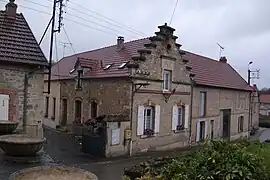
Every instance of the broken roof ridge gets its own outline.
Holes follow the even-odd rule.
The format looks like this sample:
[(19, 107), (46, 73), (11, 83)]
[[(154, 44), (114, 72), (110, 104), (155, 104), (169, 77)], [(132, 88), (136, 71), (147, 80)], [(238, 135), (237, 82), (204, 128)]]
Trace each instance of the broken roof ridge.
[[(60, 62), (62, 59), (68, 58), (73, 56), (77, 56), (87, 53), (91, 52), (98, 51), (109, 48), (116, 46), (118, 45), (116, 44), (112, 44), (114, 45), (109, 45), (99, 48), (86, 51), (78, 53), (63, 57), (60, 61), (59, 59)], [(140, 41), (145, 39), (149, 39), (151, 36), (147, 37), (141, 38), (140, 39), (136, 39), (125, 42), (123, 43), (125, 44), (134, 43), (132, 42)]]

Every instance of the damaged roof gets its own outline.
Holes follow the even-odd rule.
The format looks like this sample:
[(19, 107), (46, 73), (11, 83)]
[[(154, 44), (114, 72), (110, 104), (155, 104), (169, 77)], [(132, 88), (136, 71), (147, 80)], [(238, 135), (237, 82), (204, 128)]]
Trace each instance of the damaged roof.
[(48, 65), (48, 62), (36, 40), (26, 20), (22, 14), (16, 13), (17, 6), (14, 2), (14, 0), (10, 0), (10, 2), (6, 6), (6, 10), (0, 12), (0, 61), (20, 63), (38, 65)]

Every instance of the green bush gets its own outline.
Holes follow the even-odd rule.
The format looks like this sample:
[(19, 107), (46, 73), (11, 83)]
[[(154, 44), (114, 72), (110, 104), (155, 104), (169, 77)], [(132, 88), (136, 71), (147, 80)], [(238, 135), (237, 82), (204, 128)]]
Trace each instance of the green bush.
[(158, 166), (154, 163), (148, 163), (146, 168), (144, 168), (143, 174), (141, 179), (132, 177), (129, 179), (133, 180), (135, 179), (142, 180), (188, 180), (192, 179), (197, 180), (211, 179), (238, 180), (253, 179), (260, 180), (269, 179), (269, 172), (265, 170), (270, 168), (270, 162), (268, 162), (270, 157), (270, 148), (269, 144), (251, 143), (247, 141), (233, 144), (226, 142), (216, 141), (218, 142), (211, 142), (209, 146), (205, 148), (181, 158), (169, 158), (163, 161), (163, 167), (161, 167), (162, 162), (158, 162)]

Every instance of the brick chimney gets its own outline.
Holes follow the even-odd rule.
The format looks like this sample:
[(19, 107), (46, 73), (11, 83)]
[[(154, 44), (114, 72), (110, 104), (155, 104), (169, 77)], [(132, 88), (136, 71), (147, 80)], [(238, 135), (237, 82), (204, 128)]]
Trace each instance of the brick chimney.
[(221, 59), (219, 60), (220, 62), (227, 63), (227, 58), (224, 56), (219, 58)]
[(17, 10), (17, 6), (14, 2), (16, 1), (14, 0), (9, 0), (9, 3), (6, 4), (6, 15), (8, 18), (15, 19), (16, 17)]
[(124, 47), (124, 37), (120, 36), (117, 38), (117, 51), (121, 51)]

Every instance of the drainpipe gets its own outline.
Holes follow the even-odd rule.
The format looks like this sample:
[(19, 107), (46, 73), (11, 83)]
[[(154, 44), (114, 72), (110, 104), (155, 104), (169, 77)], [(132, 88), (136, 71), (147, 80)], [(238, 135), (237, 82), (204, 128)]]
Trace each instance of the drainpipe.
[(25, 72), (24, 83), (23, 98), (23, 131), (26, 132), (27, 120), (27, 101), (28, 87), (28, 83), (29, 77), (34, 73), (32, 72)]
[(23, 131), (26, 132), (27, 116), (27, 100), (28, 84), (28, 73), (25, 73), (24, 82), (23, 99), (24, 97), (23, 102)]
[(194, 83), (193, 77), (190, 77), (191, 83), (191, 88), (190, 99), (191, 97), (190, 101), (190, 105), (189, 109), (190, 107), (189, 122), (189, 146), (191, 149), (192, 145), (192, 114), (193, 110), (192, 112), (193, 107), (192, 109), (193, 105), (193, 99), (194, 85), (195, 81)]
[(250, 133), (252, 126), (251, 128), (252, 124), (252, 113), (253, 115), (252, 111), (252, 107), (251, 109), (252, 105), (252, 94), (250, 91), (249, 96), (249, 118), (248, 129), (248, 133)]
[(135, 87), (134, 89), (134, 84), (132, 80), (131, 81), (132, 86), (131, 91), (131, 100), (130, 115), (130, 125), (131, 137), (129, 147), (129, 155), (132, 156), (132, 147), (133, 143), (132, 139), (133, 133), (132, 128), (133, 112), (133, 105), (135, 92), (134, 91)]

